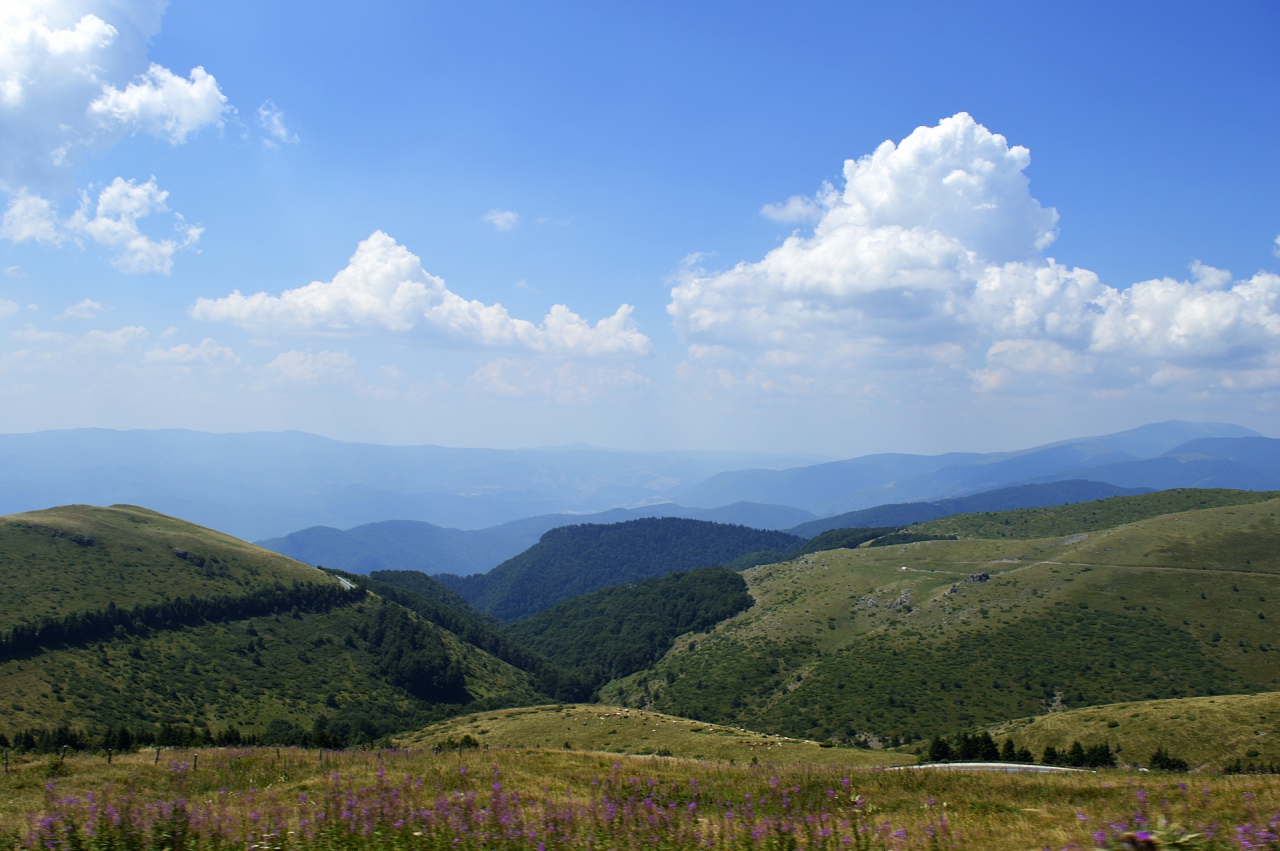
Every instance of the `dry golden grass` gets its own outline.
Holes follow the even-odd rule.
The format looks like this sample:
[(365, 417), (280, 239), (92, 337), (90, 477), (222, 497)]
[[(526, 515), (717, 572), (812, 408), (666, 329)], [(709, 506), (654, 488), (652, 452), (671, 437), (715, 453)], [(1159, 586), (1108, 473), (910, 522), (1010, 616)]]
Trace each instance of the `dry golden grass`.
[(490, 747), (566, 750), (566, 742), (574, 750), (633, 755), (659, 755), (707, 761), (793, 763), (858, 766), (897, 765), (914, 762), (914, 757), (882, 751), (821, 747), (818, 743), (699, 722), (655, 712), (594, 704), (561, 704), (478, 713), (451, 719), (397, 738), (398, 745), (413, 748), (428, 748), (450, 739), (460, 741), (465, 734)]

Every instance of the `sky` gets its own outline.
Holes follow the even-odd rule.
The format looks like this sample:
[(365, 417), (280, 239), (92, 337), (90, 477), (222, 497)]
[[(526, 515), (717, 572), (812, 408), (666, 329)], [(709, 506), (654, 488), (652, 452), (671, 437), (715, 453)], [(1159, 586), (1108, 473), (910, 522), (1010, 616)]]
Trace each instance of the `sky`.
[(0, 432), (81, 427), (307, 431), (345, 440), (501, 447), (584, 444), (640, 450), (719, 449), (827, 454), (1004, 450), (1173, 418), (1234, 422), (1280, 437), (1280, 6), (1272, 2), (1132, 4), (922, 3), (281, 3), (175, 0), (8, 0), (0, 19)]

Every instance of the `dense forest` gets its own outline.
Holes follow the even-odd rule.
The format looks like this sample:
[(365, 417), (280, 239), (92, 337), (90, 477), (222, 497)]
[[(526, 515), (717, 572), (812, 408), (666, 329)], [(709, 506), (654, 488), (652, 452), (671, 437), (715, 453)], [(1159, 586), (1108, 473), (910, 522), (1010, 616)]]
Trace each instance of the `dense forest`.
[(544, 534), (539, 543), (487, 573), (465, 578), (446, 574), (435, 577), (463, 596), (471, 605), (508, 623), (527, 617), (574, 597), (610, 586), (721, 564), (745, 554), (768, 550), (794, 550), (805, 541), (787, 533), (678, 518), (647, 518), (606, 525), (588, 524), (556, 528)]
[(431, 578), (413, 571), (380, 571), (369, 577), (337, 571), (329, 571), (402, 607), (530, 675), (535, 688), (546, 695), (562, 701), (576, 701), (585, 699), (593, 688), (580, 674), (568, 671), (499, 631), (487, 617), (476, 613), (463, 601), (458, 609), (412, 590), (424, 586), (421, 580), (437, 585)]
[(710, 567), (641, 581), (631, 585), (614, 586), (568, 600), (507, 628), (507, 634), (525, 646), (543, 654), (562, 666), (580, 671), (597, 687), (612, 679), (640, 671), (663, 656), (681, 633), (704, 631), (754, 604), (741, 575), (721, 567)]

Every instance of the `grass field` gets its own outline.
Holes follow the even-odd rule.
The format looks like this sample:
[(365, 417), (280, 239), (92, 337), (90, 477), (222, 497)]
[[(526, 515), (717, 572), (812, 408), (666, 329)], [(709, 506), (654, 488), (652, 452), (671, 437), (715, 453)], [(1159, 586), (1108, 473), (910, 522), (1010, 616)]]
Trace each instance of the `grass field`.
[(745, 762), (762, 761), (783, 764), (801, 763), (864, 766), (903, 764), (915, 761), (901, 754), (844, 748), (823, 748), (817, 743), (764, 734), (645, 711), (594, 704), (565, 704), (488, 712), (456, 717), (395, 740), (403, 747), (429, 747), (449, 740), (460, 741), (466, 734), (483, 745), (495, 747), (563, 748), (567, 742), (571, 749), (634, 755), (658, 755), (709, 761)]
[(1218, 489), (1194, 489), (1182, 488), (1134, 496), (1116, 497), (1054, 507), (952, 515), (912, 526), (908, 531), (924, 534), (955, 535), (961, 538), (1024, 539), (1044, 538), (1105, 530), (1159, 516), (1213, 508), (1255, 504), (1277, 498), (1280, 493)]
[(605, 686), (601, 695), (610, 702), (804, 738), (881, 740), (927, 736), (1067, 708), (1140, 700), (1276, 690), (1280, 685), (1280, 634), (1276, 601), (1280, 599), (1280, 500), (1162, 515), (1105, 531), (1027, 540), (971, 539), (822, 552), (744, 572), (756, 606), (702, 635), (685, 636), (653, 667)]
[(425, 750), (321, 752), (289, 749), (166, 751), (117, 756), (111, 766), (99, 755), (17, 761), (0, 780), (0, 847), (80, 851), (187, 849), (457, 849), (461, 851), (589, 849), (762, 849), (957, 849), (961, 851), (1025, 851), (1032, 848), (1117, 848), (1124, 830), (1158, 830), (1162, 822), (1212, 837), (1177, 848), (1276, 848), (1273, 832), (1280, 819), (1280, 776), (1139, 775), (1115, 771), (1048, 776), (899, 771), (812, 763), (750, 765), (536, 749), (491, 749), (432, 754)]
[(1233, 695), (1115, 704), (1086, 708), (1003, 723), (990, 728), (998, 742), (1012, 737), (1019, 746), (1029, 747), (1038, 757), (1047, 745), (1063, 750), (1076, 740), (1086, 747), (1103, 743), (1110, 745), (1121, 761), (1144, 764), (1158, 747), (1187, 761), (1193, 768), (1220, 769), (1232, 765), (1280, 766), (1280, 692), (1251, 695)]
[(331, 583), (337, 581), (311, 567), (218, 532), (135, 506), (69, 506), (0, 517), (0, 580), (6, 592), (0, 611), (0, 630), (23, 621), (103, 608), (112, 603), (121, 608), (165, 598), (237, 593), (291, 581)]

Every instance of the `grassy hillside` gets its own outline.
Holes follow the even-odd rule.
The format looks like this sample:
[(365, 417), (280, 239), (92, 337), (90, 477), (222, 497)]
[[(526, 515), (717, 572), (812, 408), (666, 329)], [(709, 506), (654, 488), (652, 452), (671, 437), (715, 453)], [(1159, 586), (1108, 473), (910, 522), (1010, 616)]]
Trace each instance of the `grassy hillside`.
[(1078, 740), (1086, 747), (1104, 743), (1109, 745), (1121, 761), (1144, 764), (1159, 746), (1194, 767), (1205, 766), (1220, 769), (1234, 765), (1280, 765), (1280, 691), (1251, 695), (1233, 695), (1111, 704), (1016, 720), (994, 726), (990, 730), (998, 742), (1008, 738), (1040, 755), (1048, 745), (1063, 750)]
[(571, 599), (508, 627), (507, 634), (516, 641), (563, 666), (579, 671), (595, 686), (645, 668), (665, 654), (680, 634), (707, 629), (754, 604), (740, 575), (724, 568), (712, 567), (645, 580), (634, 584), (612, 587)]
[(469, 736), (479, 744), (494, 747), (539, 748), (582, 751), (601, 751), (618, 754), (659, 755), (714, 761), (831, 764), (858, 766), (908, 764), (914, 761), (910, 756), (897, 753), (844, 748), (822, 748), (817, 743), (700, 722), (659, 713), (595, 704), (563, 704), (479, 713), (450, 719), (396, 739), (396, 743), (405, 747), (429, 747)]
[(1280, 497), (1279, 492), (1181, 488), (1134, 496), (1124, 496), (1062, 506), (955, 515), (918, 524), (910, 528), (912, 532), (929, 535), (997, 539), (1001, 538), (1028, 539), (1066, 535), (1103, 530), (1167, 514), (1236, 505), (1248, 505)]
[(483, 575), (461, 577), (444, 574), (436, 577), (480, 610), (508, 622), (533, 615), (567, 599), (606, 587), (723, 563), (744, 554), (764, 550), (790, 550), (802, 543), (801, 539), (785, 533), (679, 518), (645, 518), (615, 524), (566, 526), (550, 530), (534, 546)]
[(1239, 495), (1225, 495), (1240, 504), (1156, 517), (1112, 530), (1041, 539), (932, 541), (890, 547), (827, 551), (744, 573), (757, 605), (706, 634), (683, 637), (657, 665), (601, 689), (604, 699), (706, 720), (816, 739), (910, 739), (1047, 711), (1125, 701), (1273, 690), (1279, 681), (1280, 528), (1275, 521), (1280, 500), (1246, 503)]
[(1073, 479), (1065, 481), (1001, 488), (961, 497), (922, 502), (886, 504), (807, 522), (787, 531), (808, 538), (830, 530), (846, 528), (862, 528), (910, 525), (957, 514), (1009, 511), (1015, 509), (1054, 506), (1147, 492), (1146, 488), (1132, 489), (1084, 479)]
[(212, 530), (132, 506), (71, 506), (0, 517), (0, 583), (5, 589), (5, 602), (0, 608), (0, 630), (37, 617), (60, 617), (70, 613), (105, 607), (110, 601), (121, 607), (188, 595), (239, 594), (278, 583), (326, 581), (315, 569)]
[(0, 733), (65, 724), (95, 734), (110, 726), (127, 725), (136, 732), (175, 723), (215, 732), (234, 726), (252, 735), (276, 720), (308, 731), (323, 716), (342, 739), (361, 741), (479, 706), (525, 704), (543, 698), (526, 673), (467, 642), (443, 625), (402, 605), (365, 592), (348, 581), (212, 531), (135, 507), (71, 507), (0, 518), (0, 576), (8, 592), (0, 623)]

